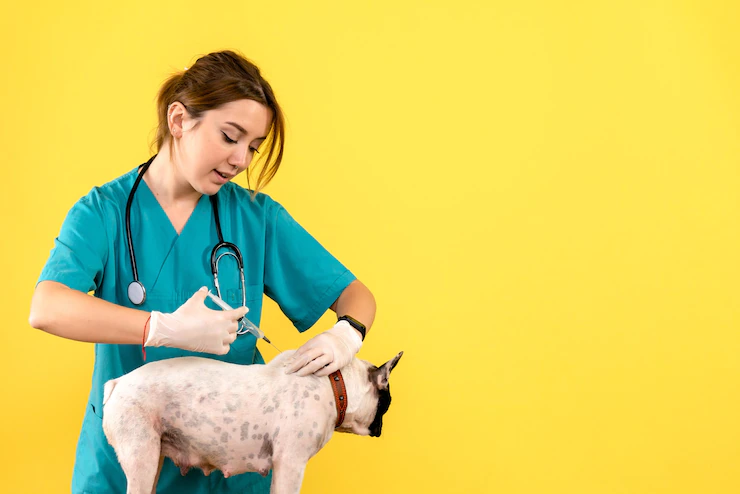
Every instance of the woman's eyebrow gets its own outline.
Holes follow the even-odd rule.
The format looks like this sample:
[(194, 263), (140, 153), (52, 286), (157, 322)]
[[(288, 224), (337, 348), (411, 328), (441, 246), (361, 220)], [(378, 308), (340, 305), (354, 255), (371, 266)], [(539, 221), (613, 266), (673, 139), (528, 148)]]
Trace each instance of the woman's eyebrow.
[(245, 129), (238, 124), (233, 122), (229, 122), (231, 121), (224, 123), (231, 125), (241, 132), (242, 133), (246, 135), (247, 133)]
[[(242, 127), (238, 124), (230, 121), (224, 123), (231, 125), (241, 132), (242, 134), (247, 135), (248, 135), (247, 131)], [(260, 137), (254, 139), (266, 139), (266, 135), (265, 137)]]

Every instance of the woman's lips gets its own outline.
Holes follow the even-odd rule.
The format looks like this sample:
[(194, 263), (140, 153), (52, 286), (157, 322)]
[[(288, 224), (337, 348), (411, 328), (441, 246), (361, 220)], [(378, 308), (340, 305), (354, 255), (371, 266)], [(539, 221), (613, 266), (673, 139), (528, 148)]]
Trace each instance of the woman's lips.
[(224, 176), (216, 170), (213, 170), (212, 174), (213, 173), (217, 182), (221, 184), (225, 184), (227, 182), (232, 178), (233, 178), (233, 175), (225, 174), (224, 175), (226, 176)]

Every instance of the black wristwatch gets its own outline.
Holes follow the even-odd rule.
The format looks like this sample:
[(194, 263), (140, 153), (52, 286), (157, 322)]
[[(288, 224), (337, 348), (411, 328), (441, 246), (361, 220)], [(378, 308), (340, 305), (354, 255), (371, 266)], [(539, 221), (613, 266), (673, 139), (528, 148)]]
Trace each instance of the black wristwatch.
[(348, 322), (351, 326), (360, 332), (362, 340), (364, 341), (366, 333), (366, 327), (360, 322), (348, 315), (344, 315), (340, 317), (339, 316), (338, 321), (344, 320)]

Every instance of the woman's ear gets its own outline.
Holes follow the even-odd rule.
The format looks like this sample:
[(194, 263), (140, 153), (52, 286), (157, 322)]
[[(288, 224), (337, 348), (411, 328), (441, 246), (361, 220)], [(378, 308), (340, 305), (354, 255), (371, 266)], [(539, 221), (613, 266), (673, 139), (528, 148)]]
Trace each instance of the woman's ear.
[(169, 105), (167, 117), (168, 125), (171, 135), (175, 138), (181, 138), (183, 131), (183, 121), (187, 114), (187, 111), (184, 105), (177, 100)]

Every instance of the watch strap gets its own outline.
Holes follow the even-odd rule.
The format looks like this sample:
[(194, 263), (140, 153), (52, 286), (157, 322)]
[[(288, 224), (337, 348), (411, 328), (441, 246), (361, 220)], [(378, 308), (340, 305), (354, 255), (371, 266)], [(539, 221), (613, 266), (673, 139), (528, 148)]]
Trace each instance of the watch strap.
[(360, 332), (362, 340), (364, 341), (367, 329), (366, 329), (365, 325), (348, 315), (344, 315), (340, 317), (339, 316), (338, 321), (344, 320), (349, 324), (355, 329)]

